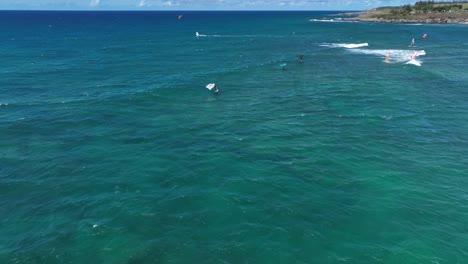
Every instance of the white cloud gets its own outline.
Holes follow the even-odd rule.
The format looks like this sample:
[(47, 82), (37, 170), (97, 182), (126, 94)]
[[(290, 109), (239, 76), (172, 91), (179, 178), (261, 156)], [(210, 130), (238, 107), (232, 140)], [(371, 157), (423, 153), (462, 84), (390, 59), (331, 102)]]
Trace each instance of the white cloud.
[(91, 7), (95, 7), (99, 5), (100, 4), (100, 0), (91, 0), (90, 5)]
[(265, 1), (261, 0), (248, 0), (250, 1), (245, 1), (240, 3), (240, 6), (260, 6), (268, 4)]
[(166, 1), (161, 4), (164, 6), (174, 6), (178, 4), (176, 3), (175, 3), (172, 1)]
[(253, 10), (261, 10), (265, 9), (282, 10), (298, 9), (309, 10), (350, 10), (367, 9), (380, 6), (391, 5), (400, 5), (413, 3), (420, 0), (108, 0), (11, 0), (0, 0), (0, 9), (29, 9), (33, 10), (40, 9), (65, 9), (70, 10), (87, 8), (96, 9), (132, 9), (139, 8), (159, 10), (176, 9), (196, 10), (200, 9)]
[(283, 6), (287, 5), (292, 6), (301, 6), (306, 4), (306, 2), (302, 1), (290, 1), (286, 2), (281, 2), (280, 5)]

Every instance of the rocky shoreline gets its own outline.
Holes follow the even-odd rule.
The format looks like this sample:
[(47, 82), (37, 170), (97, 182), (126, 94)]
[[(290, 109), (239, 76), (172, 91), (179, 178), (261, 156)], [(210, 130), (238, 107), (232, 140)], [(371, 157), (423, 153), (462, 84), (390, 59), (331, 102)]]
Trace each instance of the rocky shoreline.
[(417, 14), (412, 14), (402, 17), (401, 16), (397, 17), (385, 14), (381, 14), (375, 10), (370, 10), (366, 11), (353, 13), (344, 13), (341, 15), (348, 16), (341, 19), (344, 21), (361, 22), (371, 22), (394, 23), (414, 23), (437, 24), (468, 24), (468, 12), (461, 12), (451, 13), (447, 12), (439, 13)]

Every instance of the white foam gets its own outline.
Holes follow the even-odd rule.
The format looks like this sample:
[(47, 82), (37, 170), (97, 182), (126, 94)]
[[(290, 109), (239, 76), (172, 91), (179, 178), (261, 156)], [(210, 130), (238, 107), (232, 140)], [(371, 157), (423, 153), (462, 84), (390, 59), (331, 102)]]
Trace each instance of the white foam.
[[(389, 54), (390, 54), (390, 61), (395, 62), (406, 62), (410, 60), (412, 55), (416, 52), (413, 50), (401, 50), (389, 49), (381, 50), (361, 49), (352, 49), (351, 52), (361, 54), (365, 54), (378, 56), (384, 58)], [(417, 52), (417, 56), (422, 56), (427, 54), (424, 50), (418, 50), (420, 51), (415, 51)]]
[(213, 35), (199, 34), (199, 32), (197, 32), (195, 33), (196, 37), (223, 37), (220, 35)]
[(325, 43), (321, 45), (321, 46), (337, 48), (344, 48), (353, 49), (362, 47), (366, 47), (370, 45), (367, 43), (354, 43), (356, 44), (350, 43)]
[(415, 59), (412, 59), (407, 62), (405, 63), (408, 64), (409, 64), (417, 66), (421, 66), (421, 62)]
[(312, 19), (309, 21), (316, 22), (338, 22), (338, 21), (331, 19)]

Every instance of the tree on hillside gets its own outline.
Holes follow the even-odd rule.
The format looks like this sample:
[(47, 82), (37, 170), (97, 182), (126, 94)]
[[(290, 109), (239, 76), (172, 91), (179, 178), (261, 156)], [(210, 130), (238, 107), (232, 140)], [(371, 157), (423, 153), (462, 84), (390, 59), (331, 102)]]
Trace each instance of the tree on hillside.
[(427, 13), (428, 11), (432, 11), (433, 7), (433, 2), (427, 1), (419, 1), (421, 2), (416, 2), (414, 6), (415, 10), (419, 12)]
[(408, 5), (403, 5), (401, 9), (400, 8), (400, 12), (404, 15), (410, 14), (412, 10), (411, 5), (407, 4)]

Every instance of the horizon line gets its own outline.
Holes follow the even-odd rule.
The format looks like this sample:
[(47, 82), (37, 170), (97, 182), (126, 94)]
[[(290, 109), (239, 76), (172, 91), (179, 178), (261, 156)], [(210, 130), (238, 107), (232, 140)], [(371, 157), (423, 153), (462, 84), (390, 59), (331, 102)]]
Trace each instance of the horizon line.
[(365, 11), (360, 9), (338, 10), (289, 10), (267, 9), (244, 10), (242, 9), (229, 10), (225, 9), (209, 9), (203, 10), (199, 9), (193, 10), (160, 10), (154, 9), (150, 10), (132, 9), (102, 9), (98, 10), (92, 9), (0, 9), (0, 12), (9, 11), (20, 11), (43, 12), (103, 12), (260, 12), (258, 11), (265, 12), (312, 12), (317, 11), (324, 12), (354, 12)]

